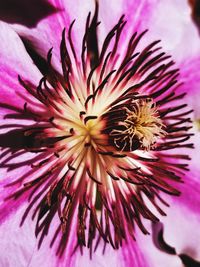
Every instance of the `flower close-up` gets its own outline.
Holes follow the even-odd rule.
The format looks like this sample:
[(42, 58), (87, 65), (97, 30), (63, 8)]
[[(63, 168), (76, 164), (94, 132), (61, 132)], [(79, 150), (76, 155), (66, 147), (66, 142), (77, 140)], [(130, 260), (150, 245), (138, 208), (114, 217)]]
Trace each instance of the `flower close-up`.
[[(140, 267), (200, 267), (200, 212), (199, 136), (200, 122), (200, 115), (198, 102), (200, 81), (200, 41), (196, 16), (197, 2), (182, 0), (169, 1), (153, 0), (87, 1), (55, 0), (37, 1), (37, 3), (20, 1), (20, 9), (16, 1), (7, 5), (2, 3), (3, 10), (0, 14), (0, 69), (0, 117), (1, 121), (0, 128), (0, 234), (1, 246), (0, 267), (33, 267), (41, 265), (45, 267), (85, 266)], [(13, 4), (13, 10), (8, 7)]]

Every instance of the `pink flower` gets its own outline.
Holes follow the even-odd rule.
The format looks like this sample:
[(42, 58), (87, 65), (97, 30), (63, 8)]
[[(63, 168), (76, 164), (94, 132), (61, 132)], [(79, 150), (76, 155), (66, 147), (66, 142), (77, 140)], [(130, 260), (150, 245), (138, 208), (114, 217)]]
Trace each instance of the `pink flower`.
[(116, 5), (115, 1), (79, 1), (65, 1), (51, 0), (51, 4), (58, 12), (42, 20), (32, 29), (16, 24), (11, 27), (4, 22), (0, 22), (1, 84), (1, 124), (0, 128), (1, 160), (1, 202), (0, 210), (1, 232), (1, 266), (86, 266), (171, 266), (199, 266), (200, 255), (198, 242), (200, 235), (198, 230), (199, 220), (199, 173), (198, 154), (199, 138), (198, 127), (193, 128), (193, 124), (199, 124), (198, 91), (199, 81), (199, 42), (197, 30), (192, 24), (187, 3), (181, 0), (169, 1), (121, 1)]

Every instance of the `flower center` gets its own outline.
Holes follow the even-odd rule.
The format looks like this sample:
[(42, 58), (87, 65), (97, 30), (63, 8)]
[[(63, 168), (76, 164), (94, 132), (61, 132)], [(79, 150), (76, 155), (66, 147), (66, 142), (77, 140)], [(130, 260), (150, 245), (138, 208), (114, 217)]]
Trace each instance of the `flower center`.
[(89, 116), (84, 118), (84, 124), (83, 122), (80, 130), (78, 134), (79, 136), (83, 136), (84, 138), (84, 140), (85, 146), (93, 145), (91, 146), (95, 147), (97, 146), (99, 142), (98, 140), (101, 139), (101, 134), (102, 122), (99, 121), (97, 116)]

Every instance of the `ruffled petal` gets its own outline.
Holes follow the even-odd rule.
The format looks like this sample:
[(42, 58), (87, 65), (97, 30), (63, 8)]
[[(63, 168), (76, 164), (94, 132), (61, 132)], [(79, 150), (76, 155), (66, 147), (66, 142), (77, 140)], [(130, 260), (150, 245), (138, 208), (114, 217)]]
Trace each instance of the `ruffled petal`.
[[(183, 151), (192, 159), (188, 162), (190, 171), (186, 171), (184, 175), (182, 173), (182, 183), (176, 183), (175, 185), (176, 189), (180, 191), (181, 195), (177, 197), (171, 197), (163, 194), (163, 198), (169, 205), (169, 207), (163, 206), (166, 216), (162, 216), (155, 212), (156, 215), (160, 220), (163, 224), (164, 230), (164, 240), (167, 245), (174, 248), (176, 254), (172, 255), (165, 253), (167, 257), (167, 255), (171, 257), (180, 256), (179, 258), (180, 260), (183, 254), (190, 257), (195, 261), (200, 262), (200, 247), (199, 243), (200, 235), (199, 229), (200, 219), (200, 182), (199, 171), (200, 171), (199, 162), (200, 132), (195, 132), (194, 136), (192, 137), (191, 142), (194, 142), (195, 149), (188, 150)], [(165, 266), (173, 266), (171, 263)], [(150, 205), (152, 212), (154, 208)], [(152, 252), (150, 257), (155, 254)], [(184, 262), (184, 257), (183, 255), (182, 261)], [(173, 265), (176, 266), (184, 266), (182, 265)], [(187, 266), (193, 266), (192, 264)], [(155, 266), (160, 266), (159, 264)]]
[(200, 261), (200, 247), (199, 243), (200, 235), (199, 229), (200, 219), (200, 208), (199, 192), (200, 194), (199, 186), (199, 182), (195, 183), (188, 175), (188, 183), (182, 186), (182, 195), (176, 199), (175, 198), (169, 201), (170, 207), (167, 211), (167, 216), (161, 220), (164, 222), (164, 236), (166, 243), (175, 248), (176, 248), (177, 254), (185, 254), (191, 257), (197, 261)]
[[(137, 243), (139, 248), (142, 252), (146, 261), (148, 262), (148, 265), (147, 266), (152, 267), (156, 267), (160, 266), (165, 267), (181, 267), (183, 266), (180, 259), (177, 255), (171, 255), (164, 252), (158, 249), (153, 242), (152, 237), (152, 235), (144, 235), (140, 233), (138, 233), (137, 238)], [(140, 266), (137, 267), (142, 266), (144, 265), (138, 265)], [(146, 266), (146, 265), (143, 266), (147, 267)]]
[(165, 207), (164, 209), (167, 215), (168, 216), (161, 216), (157, 214), (163, 224), (164, 230), (164, 240), (167, 245), (174, 248), (176, 252), (176, 255), (185, 255), (191, 257), (194, 261), (200, 262), (200, 247), (199, 243), (200, 235), (199, 229), (200, 219), (200, 183), (199, 170), (200, 172), (198, 156), (199, 154), (200, 139), (199, 132), (198, 135), (195, 135), (196, 142), (194, 144), (196, 148), (187, 154), (192, 158), (189, 165), (190, 171), (186, 172), (184, 176), (182, 176), (183, 183), (176, 183), (176, 187), (181, 193), (181, 195), (177, 197), (170, 197), (166, 195), (162, 197), (164, 198), (169, 205), (169, 208)]

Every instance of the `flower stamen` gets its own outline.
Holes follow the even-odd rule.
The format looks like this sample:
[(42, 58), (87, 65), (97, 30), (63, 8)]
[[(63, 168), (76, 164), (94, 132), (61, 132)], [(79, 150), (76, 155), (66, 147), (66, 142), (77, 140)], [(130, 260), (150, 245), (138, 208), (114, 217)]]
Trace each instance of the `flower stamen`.
[(151, 99), (147, 99), (143, 100), (139, 99), (141, 100), (136, 100), (131, 103), (128, 107), (124, 107), (120, 112), (124, 111), (125, 115), (123, 116), (123, 120), (116, 123), (116, 127), (119, 129), (114, 129), (110, 132), (110, 136), (114, 138), (114, 143), (118, 149), (122, 150), (127, 150), (132, 151), (137, 141), (141, 144), (141, 147), (149, 151), (156, 142), (158, 138), (164, 137), (167, 133), (163, 130), (164, 126), (161, 119), (159, 117), (156, 109)]

